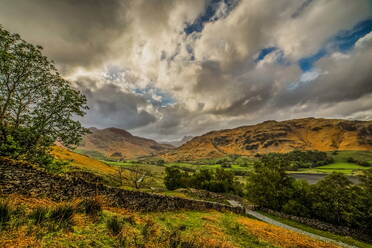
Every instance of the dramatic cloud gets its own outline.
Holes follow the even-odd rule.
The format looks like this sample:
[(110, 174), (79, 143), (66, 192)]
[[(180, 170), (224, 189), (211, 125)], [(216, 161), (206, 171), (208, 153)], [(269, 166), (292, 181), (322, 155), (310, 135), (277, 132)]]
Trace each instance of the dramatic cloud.
[(89, 66), (99, 63), (103, 63), (107, 55), (112, 52), (111, 48), (115, 40), (122, 34), (126, 27), (125, 23), (127, 9), (121, 0), (86, 0), (82, 1), (66, 0), (37, 0), (33, 1), (21, 0), (5, 0), (0, 2), (1, 24), (12, 31), (21, 33), (23, 38), (29, 41), (43, 46), (47, 55), (57, 62), (62, 66), (67, 66), (67, 69), (77, 66)]
[(148, 103), (144, 97), (126, 92), (121, 89), (117, 86), (109, 83), (98, 86), (95, 82), (88, 78), (79, 78), (76, 87), (83, 92), (83, 93), (87, 98), (90, 110), (87, 115), (82, 121), (86, 126), (105, 127), (110, 127), (114, 126), (126, 129), (138, 128), (155, 121), (155, 117), (146, 110)]
[(46, 54), (57, 63), (64, 76), (87, 95), (90, 110), (83, 120), (84, 125), (102, 127), (114, 126), (128, 129), (133, 133), (163, 140), (176, 139), (184, 135), (197, 135), (214, 129), (227, 128), (272, 119), (285, 119), (311, 116), (368, 119), (372, 119), (372, 4), (370, 0), (351, 1), (347, 0), (252, 0), (248, 1), (230, 0), (108, 0), (104, 1), (92, 0), (77, 1), (69, 0), (2, 0), (0, 4), (0, 23), (12, 32), (18, 32), (27, 40), (44, 46)]

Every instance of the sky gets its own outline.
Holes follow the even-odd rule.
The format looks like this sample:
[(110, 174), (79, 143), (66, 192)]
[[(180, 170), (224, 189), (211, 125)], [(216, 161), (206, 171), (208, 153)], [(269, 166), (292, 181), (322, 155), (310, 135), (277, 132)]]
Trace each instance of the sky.
[(136, 135), (147, 137), (162, 141), (179, 139), (186, 135), (199, 135), (212, 130), (229, 128), (256, 123), (267, 120), (282, 120), (306, 117), (316, 117), (372, 120), (372, 0), (162, 0), (0, 0), (0, 25), (12, 32), (19, 33), (24, 40), (43, 46), (45, 55), (55, 62), (62, 75), (87, 96), (90, 109), (81, 121), (87, 127), (116, 127), (125, 129)]

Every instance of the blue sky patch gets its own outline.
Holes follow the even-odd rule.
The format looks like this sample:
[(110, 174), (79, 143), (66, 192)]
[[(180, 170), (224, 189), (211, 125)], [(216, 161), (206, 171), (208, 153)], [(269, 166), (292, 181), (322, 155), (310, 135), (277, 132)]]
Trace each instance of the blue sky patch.
[(356, 42), (367, 34), (372, 31), (372, 19), (371, 19), (358, 23), (353, 29), (349, 30), (345, 30), (340, 32), (334, 37), (330, 40), (331, 45), (332, 43), (332, 48), (336, 49), (342, 52), (347, 52), (353, 48)]
[(323, 57), (328, 55), (334, 51), (339, 51), (345, 53), (353, 49), (356, 42), (367, 34), (372, 31), (372, 19), (368, 19), (359, 23), (349, 30), (343, 30), (339, 32), (335, 35), (330, 38), (326, 43), (319, 51), (312, 55), (308, 57), (303, 58), (298, 61), (298, 64), (302, 71), (308, 71), (312, 70), (314, 65), (317, 61)]
[(211, 0), (204, 13), (196, 19), (193, 23), (186, 26), (184, 30), (185, 34), (190, 34), (194, 32), (200, 32), (203, 30), (205, 22), (206, 23), (212, 21), (212, 19), (215, 15), (221, 3), (223, 3), (223, 2), (228, 6), (229, 12), (237, 5), (239, 1), (235, 0)]
[(267, 55), (276, 50), (277, 50), (277, 47), (269, 47), (267, 48), (261, 49), (259, 53), (258, 54), (257, 58), (255, 59), (255, 63), (256, 63), (264, 59)]
[(327, 51), (324, 49), (322, 49), (317, 52), (317, 53), (305, 58), (299, 60), (298, 63), (302, 71), (308, 71), (312, 70), (313, 66), (313, 64), (319, 60), (321, 58), (327, 55)]
[[(175, 103), (175, 101), (171, 96), (157, 88), (149, 87), (145, 87), (147, 88), (137, 88), (133, 89), (133, 92), (140, 95), (144, 96), (151, 104), (160, 106), (164, 107), (169, 105)], [(160, 97), (160, 101), (156, 99), (154, 99), (154, 96)]]

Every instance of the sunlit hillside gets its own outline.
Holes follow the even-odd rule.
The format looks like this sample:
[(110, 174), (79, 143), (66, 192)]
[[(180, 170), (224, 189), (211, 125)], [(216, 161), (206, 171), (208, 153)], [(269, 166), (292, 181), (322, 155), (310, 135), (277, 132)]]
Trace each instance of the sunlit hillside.
[(244, 126), (232, 129), (213, 131), (201, 136), (196, 137), (177, 149), (161, 155), (162, 158), (172, 161), (177, 160), (192, 160), (206, 158), (222, 157), (229, 154), (248, 155), (252, 156), (258, 154), (263, 154), (271, 152), (278, 152), (282, 153), (297, 149), (302, 150), (317, 150), (321, 151), (348, 150), (372, 151), (372, 121), (354, 121), (331, 119), (306, 118), (284, 121), (267, 121), (256, 125)]
[(91, 158), (88, 156), (79, 154), (71, 151), (63, 147), (59, 146), (53, 146), (51, 153), (54, 156), (58, 159), (69, 162), (72, 166), (85, 170), (87, 170), (101, 174), (115, 174), (117, 173), (115, 169), (113, 167), (95, 159)]

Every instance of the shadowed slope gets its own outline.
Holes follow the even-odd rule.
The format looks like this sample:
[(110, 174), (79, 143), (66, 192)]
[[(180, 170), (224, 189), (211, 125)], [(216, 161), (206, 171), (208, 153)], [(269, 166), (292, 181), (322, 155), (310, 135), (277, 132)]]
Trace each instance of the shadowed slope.
[(155, 154), (159, 152), (165, 151), (173, 148), (173, 146), (160, 144), (153, 140), (135, 136), (124, 130), (116, 128), (107, 128), (105, 129), (89, 128), (92, 133), (85, 136), (79, 148), (80, 150), (87, 151), (95, 151), (101, 153), (107, 157), (126, 158), (133, 158), (137, 157), (150, 155)]

